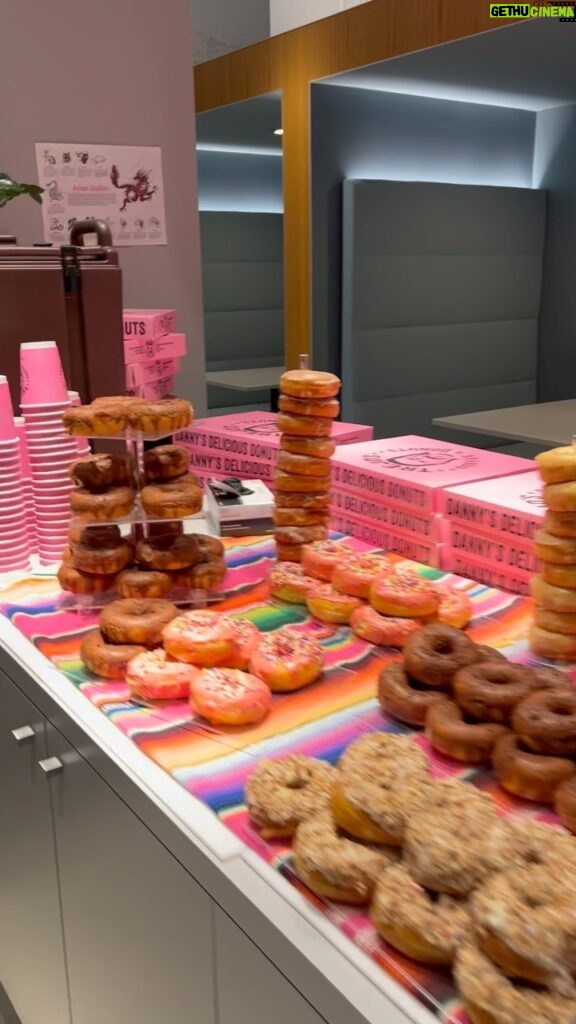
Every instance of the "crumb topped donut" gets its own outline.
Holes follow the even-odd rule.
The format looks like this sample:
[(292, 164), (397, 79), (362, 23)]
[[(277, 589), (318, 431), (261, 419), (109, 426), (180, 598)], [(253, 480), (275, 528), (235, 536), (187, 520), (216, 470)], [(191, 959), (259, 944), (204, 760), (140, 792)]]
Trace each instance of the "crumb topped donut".
[(476, 662), (477, 658), (476, 646), (471, 639), (458, 629), (438, 623), (426, 626), (408, 639), (404, 649), (406, 671), (415, 679), (430, 686), (439, 687), (449, 687), (457, 671)]
[(335, 769), (325, 761), (294, 754), (279, 760), (265, 760), (260, 763), (247, 780), (245, 794), (246, 805), (251, 819), (260, 830), (265, 840), (292, 836), (302, 822), (328, 808), (332, 786), (337, 774)]
[(412, 959), (432, 965), (448, 966), (453, 962), (456, 951), (469, 931), (469, 916), (466, 904), (447, 895), (441, 895), (437, 900), (421, 886), (413, 880), (403, 864), (391, 867), (379, 876), (370, 910), (371, 917), (378, 932), (393, 947)]
[(308, 887), (323, 898), (353, 905), (364, 905), (370, 902), (377, 879), (390, 863), (384, 856), (350, 840), (340, 837), (329, 812), (323, 811), (306, 820), (298, 827), (293, 843), (294, 865), (299, 876)]

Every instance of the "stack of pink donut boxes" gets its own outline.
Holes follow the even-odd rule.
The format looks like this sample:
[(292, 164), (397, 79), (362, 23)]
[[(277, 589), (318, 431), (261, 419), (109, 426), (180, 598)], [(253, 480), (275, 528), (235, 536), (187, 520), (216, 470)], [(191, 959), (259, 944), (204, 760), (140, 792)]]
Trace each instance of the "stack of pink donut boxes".
[(186, 353), (186, 338), (184, 334), (175, 333), (175, 311), (167, 309), (150, 310), (140, 309), (124, 309), (123, 314), (123, 329), (126, 378), (126, 393), (153, 401), (175, 394), (175, 378), (179, 370), (180, 360)]

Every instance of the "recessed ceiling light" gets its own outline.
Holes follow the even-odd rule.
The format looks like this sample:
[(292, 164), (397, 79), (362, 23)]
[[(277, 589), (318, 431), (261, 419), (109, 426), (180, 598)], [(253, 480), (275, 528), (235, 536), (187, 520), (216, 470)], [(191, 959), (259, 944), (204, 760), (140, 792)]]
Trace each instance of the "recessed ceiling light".
[(281, 136), (285, 133), (284, 132), (283, 128), (278, 128), (274, 130), (273, 134), (278, 135), (276, 136)]

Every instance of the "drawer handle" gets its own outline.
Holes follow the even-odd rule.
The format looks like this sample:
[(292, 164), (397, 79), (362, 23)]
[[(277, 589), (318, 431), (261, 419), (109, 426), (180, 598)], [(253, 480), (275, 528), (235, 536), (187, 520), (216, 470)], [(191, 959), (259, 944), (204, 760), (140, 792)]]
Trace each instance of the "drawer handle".
[(64, 765), (60, 759), (56, 757), (51, 757), (39, 761), (38, 764), (42, 771), (47, 775), (55, 774), (63, 770)]
[(22, 727), (12, 730), (12, 736), (17, 744), (22, 744), (33, 739), (36, 734), (34, 729), (30, 726), (27, 725)]

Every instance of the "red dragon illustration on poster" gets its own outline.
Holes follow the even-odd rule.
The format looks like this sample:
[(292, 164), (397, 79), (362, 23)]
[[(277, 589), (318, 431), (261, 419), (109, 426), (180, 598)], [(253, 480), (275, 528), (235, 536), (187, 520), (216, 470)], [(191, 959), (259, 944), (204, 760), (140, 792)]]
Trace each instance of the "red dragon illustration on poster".
[(124, 199), (119, 211), (123, 212), (130, 203), (141, 202), (145, 202), (152, 199), (157, 190), (157, 186), (150, 183), (150, 178), (151, 172), (143, 169), (137, 171), (130, 182), (120, 183), (120, 171), (115, 163), (111, 169), (110, 176), (113, 186), (124, 191)]

